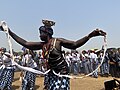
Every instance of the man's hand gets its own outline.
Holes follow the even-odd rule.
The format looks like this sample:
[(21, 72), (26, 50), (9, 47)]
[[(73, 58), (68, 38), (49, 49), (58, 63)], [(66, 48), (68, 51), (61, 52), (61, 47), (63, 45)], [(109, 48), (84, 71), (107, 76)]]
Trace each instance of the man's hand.
[(107, 33), (101, 30), (97, 29), (95, 30), (88, 35), (89, 38), (97, 36), (105, 36), (106, 34)]

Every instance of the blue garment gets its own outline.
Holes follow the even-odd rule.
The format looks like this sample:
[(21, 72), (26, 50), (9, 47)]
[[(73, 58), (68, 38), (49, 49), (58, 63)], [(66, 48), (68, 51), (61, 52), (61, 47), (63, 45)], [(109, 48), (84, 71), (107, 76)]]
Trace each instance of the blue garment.
[(48, 89), (46, 90), (70, 90), (70, 79), (66, 77), (59, 77), (55, 75), (51, 72), (48, 74), (47, 75), (47, 79), (46, 77), (47, 80), (47, 84), (46, 82)]
[(14, 72), (15, 69), (12, 67), (8, 68), (1, 68), (0, 71), (0, 90), (12, 90), (12, 84)]
[(23, 76), (22, 86), (22, 90), (34, 90), (35, 86), (36, 74), (28, 71), (26, 71), (24, 77)]

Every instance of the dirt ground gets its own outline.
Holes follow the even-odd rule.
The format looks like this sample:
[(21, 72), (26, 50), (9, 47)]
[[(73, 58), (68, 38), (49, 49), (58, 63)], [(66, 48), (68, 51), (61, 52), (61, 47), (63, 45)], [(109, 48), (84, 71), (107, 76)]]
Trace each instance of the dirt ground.
[[(110, 77), (97, 77), (99, 78), (85, 77), (87, 78), (79, 79), (71, 79), (70, 82), (70, 90), (105, 90), (104, 87), (104, 81), (108, 80), (112, 80), (114, 78)], [(21, 82), (22, 81), (19, 81), (20, 72), (15, 72), (14, 80), (12, 85), (13, 89), (14, 90), (20, 90)], [(39, 76), (37, 76), (36, 83), (36, 87), (35, 85), (36, 90), (43, 90), (43, 77)]]

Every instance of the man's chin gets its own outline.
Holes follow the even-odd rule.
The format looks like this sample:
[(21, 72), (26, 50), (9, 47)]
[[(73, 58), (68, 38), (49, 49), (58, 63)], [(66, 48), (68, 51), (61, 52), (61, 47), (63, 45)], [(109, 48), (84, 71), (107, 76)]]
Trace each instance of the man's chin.
[(43, 38), (39, 38), (43, 41), (45, 41), (47, 40)]

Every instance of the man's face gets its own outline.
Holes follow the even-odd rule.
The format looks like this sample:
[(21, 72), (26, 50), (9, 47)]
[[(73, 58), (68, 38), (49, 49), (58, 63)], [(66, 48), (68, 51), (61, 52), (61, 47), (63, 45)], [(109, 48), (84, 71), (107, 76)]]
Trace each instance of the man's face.
[(41, 30), (40, 31), (40, 39), (43, 41), (47, 41), (48, 33)]

